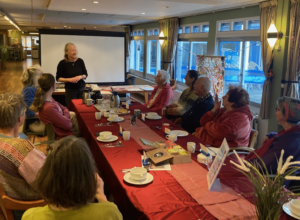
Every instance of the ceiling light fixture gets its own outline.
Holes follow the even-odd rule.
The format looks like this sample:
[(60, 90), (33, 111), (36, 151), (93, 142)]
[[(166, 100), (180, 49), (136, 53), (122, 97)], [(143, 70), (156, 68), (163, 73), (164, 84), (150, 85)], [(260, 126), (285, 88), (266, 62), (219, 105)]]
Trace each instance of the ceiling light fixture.
[(10, 19), (6, 16), (3, 17), (7, 20), (8, 20)]
[(0, 11), (0, 15), (1, 15), (8, 21), (13, 25), (20, 31), (22, 30), (17, 26), (19, 25), (15, 24), (9, 17), (8, 18), (6, 14)]
[(169, 6), (164, 6), (164, 8), (169, 8)]
[(141, 14), (145, 14), (143, 11)]
[(93, 27), (96, 28), (98, 27)]
[(87, 9), (83, 8), (81, 9), (84, 11)]
[(94, 4), (98, 4), (98, 1), (93, 1)]
[(34, 35), (38, 35), (39, 33), (34, 32), (30, 32), (29, 34)]
[(68, 26), (63, 26), (66, 27)]

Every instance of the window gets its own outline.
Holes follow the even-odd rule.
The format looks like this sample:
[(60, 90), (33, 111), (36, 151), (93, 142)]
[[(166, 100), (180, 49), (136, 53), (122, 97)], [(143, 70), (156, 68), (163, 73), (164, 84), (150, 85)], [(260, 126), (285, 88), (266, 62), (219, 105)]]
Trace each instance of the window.
[(158, 30), (156, 29), (153, 30), (153, 35), (158, 35)]
[(144, 36), (144, 31), (141, 31), (141, 36)]
[(193, 26), (192, 28), (192, 32), (195, 33), (199, 33), (199, 26)]
[(140, 36), (140, 31), (137, 31), (137, 36)]
[(209, 31), (209, 25), (202, 25), (202, 31), (200, 32), (208, 33)]
[(242, 85), (248, 92), (250, 96), (250, 101), (257, 103), (261, 103), (262, 91), (263, 85), (265, 78), (264, 73), (262, 68), (261, 51), (261, 46), (260, 41), (220, 41), (220, 55), (226, 56), (225, 65), (225, 85), (224, 93), (227, 93), (229, 85)]
[(160, 49), (160, 44), (158, 40), (148, 40), (147, 51), (147, 73), (154, 75), (156, 75), (157, 70), (160, 69), (160, 64), (161, 60), (160, 56), (161, 52)]
[(225, 31), (229, 31), (229, 29), (230, 23), (228, 22), (224, 23), (220, 23), (220, 26), (219, 31), (224, 32)]
[(238, 22), (233, 22), (233, 31), (239, 31), (243, 30), (244, 24), (244, 22), (242, 21), (236, 21)]
[(182, 27), (179, 27), (178, 32), (180, 34), (182, 34)]
[(133, 40), (131, 41), (130, 50), (130, 68), (135, 70), (143, 72), (144, 53), (144, 41), (142, 40)]
[(260, 28), (260, 20), (258, 19), (254, 19), (256, 20), (248, 20), (247, 23), (247, 30), (259, 30)]
[(158, 35), (158, 29), (148, 29), (148, 36), (154, 36)]
[(152, 36), (152, 30), (148, 30), (148, 36)]
[(186, 27), (184, 27), (184, 33), (190, 33), (190, 27), (188, 26)]
[[(197, 69), (196, 64), (197, 55), (206, 55), (207, 53), (207, 42), (197, 41), (179, 41), (178, 43), (176, 55), (176, 60), (175, 62), (176, 66), (175, 68), (176, 80), (180, 82), (185, 82), (185, 80), (184, 79), (188, 70), (192, 69), (196, 70)], [(188, 52), (191, 51), (191, 53)]]

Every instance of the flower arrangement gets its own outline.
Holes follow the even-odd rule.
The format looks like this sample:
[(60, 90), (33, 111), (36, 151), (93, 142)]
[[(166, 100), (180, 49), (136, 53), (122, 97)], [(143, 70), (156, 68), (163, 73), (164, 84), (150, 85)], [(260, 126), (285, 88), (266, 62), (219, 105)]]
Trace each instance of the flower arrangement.
[(287, 202), (292, 198), (300, 195), (300, 194), (295, 194), (289, 191), (284, 188), (284, 181), (289, 180), (300, 180), (300, 177), (292, 176), (297, 170), (300, 170), (300, 166), (291, 166), (296, 164), (300, 165), (300, 161), (290, 162), (293, 158), (293, 156), (288, 157), (283, 165), (283, 160), (284, 150), (282, 150), (280, 158), (278, 162), (277, 174), (275, 175), (270, 174), (265, 164), (261, 158), (254, 152), (259, 160), (260, 163), (252, 164), (245, 160), (242, 160), (234, 150), (234, 152), (237, 158), (238, 158), (239, 164), (232, 161), (229, 162), (237, 167), (239, 171), (245, 175), (250, 181), (254, 186), (248, 186), (254, 189), (254, 199), (256, 216), (258, 220), (278, 220), (280, 217), (281, 208), (283, 204)]

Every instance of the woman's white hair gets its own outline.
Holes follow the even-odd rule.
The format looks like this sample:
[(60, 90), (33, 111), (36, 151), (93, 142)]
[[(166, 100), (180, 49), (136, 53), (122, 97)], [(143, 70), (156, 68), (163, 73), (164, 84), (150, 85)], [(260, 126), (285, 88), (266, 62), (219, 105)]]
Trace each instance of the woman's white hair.
[(166, 81), (163, 83), (170, 83), (170, 75), (167, 71), (163, 70), (158, 70), (157, 74), (160, 73), (161, 73), (161, 79), (164, 79)]

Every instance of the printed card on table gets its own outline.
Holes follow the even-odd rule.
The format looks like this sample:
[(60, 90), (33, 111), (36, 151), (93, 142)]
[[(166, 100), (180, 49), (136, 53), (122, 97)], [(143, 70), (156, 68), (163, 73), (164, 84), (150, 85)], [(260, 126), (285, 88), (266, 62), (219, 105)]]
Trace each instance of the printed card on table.
[(211, 190), (213, 184), (216, 179), (221, 168), (223, 164), (230, 149), (226, 140), (226, 138), (225, 137), (220, 148), (212, 164), (208, 173), (207, 172), (208, 189)]

